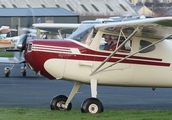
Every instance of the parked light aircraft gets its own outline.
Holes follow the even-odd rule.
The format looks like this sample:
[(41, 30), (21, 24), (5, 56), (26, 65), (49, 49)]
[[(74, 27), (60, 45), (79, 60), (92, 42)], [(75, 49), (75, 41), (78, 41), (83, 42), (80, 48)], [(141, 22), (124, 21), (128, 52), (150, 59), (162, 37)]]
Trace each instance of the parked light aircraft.
[[(71, 110), (72, 106), (71, 101), (83, 83), (84, 84), (90, 84), (91, 88), (91, 98), (86, 99), (81, 106), (81, 112), (86, 113), (99, 113), (103, 112), (104, 108), (102, 103), (97, 97), (97, 85), (118, 86), (122, 86), (149, 87), (153, 88), (160, 87), (166, 87), (164, 88), (172, 87), (172, 66), (171, 68), (172, 60), (171, 54), (172, 38), (171, 40), (172, 32), (172, 17), (161, 17), (159, 18), (154, 18), (120, 22), (103, 24), (89, 25), (83, 25), (78, 28), (68, 39), (62, 40), (63, 39), (55, 40), (31, 40), (24, 46), (25, 50), (25, 54), (24, 56), (27, 63), (36, 71), (40, 71), (42, 75), (52, 80), (63, 80), (72, 81), (75, 83), (72, 90), (68, 97), (64, 95), (59, 95), (53, 98), (50, 104), (51, 110)], [(108, 50), (102, 49), (101, 40), (106, 34), (113, 35), (117, 36), (117, 42), (116, 49)], [(85, 44), (89, 42), (91, 44)]]
[(18, 36), (12, 37), (6, 37), (7, 33), (14, 31), (18, 31), (15, 29), (9, 28), (9, 26), (1, 26), (0, 31), (0, 48), (5, 48), (14, 47), (16, 42), (17, 42), (18, 38)]
[[(34, 39), (36, 38), (36, 35), (34, 33), (30, 33), (28, 34), (22, 34), (18, 39), (17, 43), (15, 45), (14, 49), (8, 49), (5, 51), (10, 52), (14, 52), (14, 56), (13, 58), (9, 57), (0, 57), (0, 64), (8, 64), (8, 66), (4, 68), (4, 71), (5, 77), (9, 77), (11, 71), (16, 64), (23, 64), (23, 66), (21, 68), (21, 72), (23, 76), (26, 76), (26, 69), (27, 69), (25, 60), (23, 56), (23, 48), (19, 46), (22, 46), (22, 42), (23, 40)], [(20, 49), (20, 50), (18, 49), (19, 47)], [(9, 67), (10, 66), (12, 67)]]
[(13, 29), (8, 26), (1, 26), (0, 30), (0, 34), (4, 34), (4, 37), (6, 37), (6, 35), (8, 32), (17, 31), (16, 29)]

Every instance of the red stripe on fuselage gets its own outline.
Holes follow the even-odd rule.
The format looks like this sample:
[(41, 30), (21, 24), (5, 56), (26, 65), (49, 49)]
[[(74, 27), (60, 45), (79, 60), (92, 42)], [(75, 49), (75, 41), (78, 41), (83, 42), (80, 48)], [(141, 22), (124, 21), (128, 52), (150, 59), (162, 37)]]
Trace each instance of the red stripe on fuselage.
[[(41, 46), (42, 48), (45, 47), (49, 49), (52, 49), (57, 48), (55, 49), (59, 48), (57, 49), (61, 48), (61, 50), (70, 50), (70, 48), (78, 48), (82, 54), (95, 55), (108, 56), (112, 53), (109, 52), (109, 53), (105, 51), (104, 52), (102, 51), (97, 51), (89, 49), (78, 44), (77, 44), (74, 42), (67, 40), (48, 40), (44, 41), (40, 40), (35, 40), (34, 42), (35, 46), (34, 44), (35, 48), (37, 45), (37, 47)], [(128, 58), (131, 58), (145, 60), (160, 61), (162, 61), (162, 59), (158, 58), (145, 57), (139, 56), (132, 56)], [(127, 56), (129, 54), (118, 54), (118, 53), (113, 56), (115, 57), (119, 57), (123, 58)]]
[[(48, 41), (40, 40), (35, 40), (33, 44), (34, 44), (33, 50), (35, 46), (37, 49), (34, 50), (39, 51), (40, 46), (41, 47), (44, 48), (45, 51), (41, 51), (44, 52), (50, 52), (50, 54), (53, 48), (54, 51), (56, 58), (61, 59), (81, 60), (96, 61), (101, 62), (105, 60), (111, 53), (107, 53), (105, 50), (105, 52), (101, 51), (97, 51), (89, 49), (69, 40), (46, 40)], [(166, 63), (162, 62), (162, 59), (158, 58), (154, 58), (138, 56), (132, 56), (120, 62), (121, 63), (137, 64), (146, 65), (164, 66), (170, 66), (170, 63)], [(128, 54), (116, 54), (107, 62), (116, 62), (121, 59), (125, 58)], [(72, 48), (78, 48), (81, 53), (82, 54), (73, 54), (70, 52), (68, 51)]]

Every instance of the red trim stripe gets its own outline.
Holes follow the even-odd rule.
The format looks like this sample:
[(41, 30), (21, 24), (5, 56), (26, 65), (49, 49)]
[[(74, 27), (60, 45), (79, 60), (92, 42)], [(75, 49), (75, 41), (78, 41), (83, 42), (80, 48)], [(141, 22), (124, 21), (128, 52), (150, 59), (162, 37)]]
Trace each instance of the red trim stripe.
[[(32, 50), (35, 51), (48, 52), (52, 52), (60, 55), (58, 56), (64, 56), (63, 59), (78, 60), (96, 61), (101, 62), (105, 60), (110, 54), (111, 53), (108, 53), (96, 51), (91, 50), (87, 48), (85, 48), (79, 52), (81, 52), (81, 54), (72, 54), (72, 52), (70, 48), (66, 47), (50, 46), (44, 45), (40, 45), (34, 44)], [(145, 57), (137, 56), (132, 56), (128, 58), (120, 62), (120, 63), (135, 64), (145, 65), (162, 66), (166, 66), (166, 67), (170, 66), (170, 63), (168, 63), (162, 62), (162, 59), (156, 58)], [(107, 62), (111, 62), (114, 63), (123, 58), (127, 56), (128, 55), (120, 54), (116, 54)], [(62, 52), (64, 54), (62, 55), (61, 54)], [(61, 57), (57, 58), (60, 59), (61, 59)]]

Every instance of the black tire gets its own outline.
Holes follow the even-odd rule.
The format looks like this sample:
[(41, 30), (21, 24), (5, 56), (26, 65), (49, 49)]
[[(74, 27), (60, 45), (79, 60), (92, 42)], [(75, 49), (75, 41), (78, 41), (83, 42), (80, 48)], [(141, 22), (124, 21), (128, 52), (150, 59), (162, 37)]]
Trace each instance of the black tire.
[(51, 100), (50, 105), (50, 109), (53, 110), (67, 110), (68, 111), (72, 109), (72, 103), (71, 102), (69, 103), (67, 108), (63, 108), (62, 105), (62, 104), (66, 104), (64, 103), (66, 102), (68, 98), (67, 97), (63, 95), (60, 95), (55, 97)]
[(7, 73), (6, 72), (5, 77), (9, 77), (9, 73)]
[(89, 98), (87, 99), (83, 102), (81, 106), (83, 106), (81, 108), (81, 112), (84, 113), (88, 113), (95, 114), (100, 113), (104, 111), (104, 108), (101, 102), (101, 101), (96, 98)]
[(26, 72), (21, 73), (24, 75), (22, 76), (26, 76)]

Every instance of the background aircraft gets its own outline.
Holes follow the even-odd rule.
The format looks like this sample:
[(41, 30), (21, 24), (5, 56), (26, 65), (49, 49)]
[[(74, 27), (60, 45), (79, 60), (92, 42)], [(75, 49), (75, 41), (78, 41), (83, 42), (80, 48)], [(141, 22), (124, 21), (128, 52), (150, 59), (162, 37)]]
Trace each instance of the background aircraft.
[[(90, 84), (91, 90), (91, 98), (86, 99), (81, 106), (81, 112), (94, 114), (103, 112), (104, 108), (102, 103), (97, 97), (97, 85), (118, 86), (124, 86), (147, 87), (155, 88), (158, 87), (172, 87), (172, 73), (171, 75), (172, 69), (171, 65), (172, 63), (172, 57), (170, 56), (171, 52), (172, 40), (170, 39), (172, 35), (172, 17), (163, 17), (161, 18), (153, 18), (137, 20), (118, 22), (103, 24), (96, 24), (82, 25), (72, 34), (67, 39), (63, 40), (31, 40), (26, 45), (24, 40), (23, 43), (22, 49), (26, 48), (25, 49), (25, 59), (28, 64), (36, 71), (40, 71), (42, 75), (48, 78), (53, 80), (57, 79), (61, 79), (69, 81), (73, 81), (75, 83), (72, 90), (68, 97), (64, 95), (59, 95), (53, 98), (50, 104), (50, 108), (53, 110), (71, 110), (72, 106), (71, 100), (78, 91), (82, 84)], [(106, 34), (111, 35), (111, 36), (115, 35), (117, 38), (116, 49), (112, 50), (107, 50), (101, 49), (101, 39)], [(91, 44), (85, 44), (89, 42)]]
[(21, 72), (23, 76), (26, 76), (26, 69), (27, 69), (25, 60), (23, 56), (23, 48), (21, 47), (22, 45), (22, 41), (25, 40), (34, 39), (36, 38), (36, 34), (32, 33), (28, 33), (30, 34), (22, 34), (19, 38), (16, 44), (15, 45), (14, 49), (8, 49), (5, 51), (10, 52), (14, 52), (14, 56), (13, 58), (9, 57), (10, 58), (6, 57), (0, 57), (0, 64), (7, 64), (8, 66), (4, 68), (4, 71), (5, 77), (9, 77), (10, 73), (10, 72), (16, 64), (23, 64), (23, 66), (21, 68)]
[[(4, 71), (5, 77), (9, 77), (11, 71), (16, 64), (23, 64), (23, 66), (21, 68), (21, 72), (23, 76), (26, 76), (27, 64), (25, 61), (25, 60), (23, 56), (24, 49), (21, 48), (22, 44), (22, 41), (26, 41), (30, 39), (41, 38), (45, 38), (47, 35), (48, 37), (57, 36), (57, 34), (48, 33), (50, 32), (48, 31), (35, 29), (29, 28), (23, 28), (23, 32), (25, 33), (20, 36), (14, 37), (17, 38), (17, 42), (15, 44), (9, 45), (4, 45), (3, 43), (1, 48), (9, 48), (5, 50), (8, 52), (12, 52), (14, 53), (14, 57), (13, 58), (1, 57), (0, 58), (0, 64), (7, 64), (8, 66), (4, 68)], [(14, 43), (10, 40), (7, 42), (12, 43)], [(39, 75), (39, 73), (35, 73), (37, 72), (34, 73)], [(31, 66), (27, 66), (31, 69), (33, 69), (29, 67)], [(38, 32), (39, 30), (39, 34)], [(1, 44), (1, 40), (0, 42)], [(12, 48), (13, 47), (15, 48)]]
[(6, 37), (7, 35), (7, 33), (15, 31), (18, 31), (15, 29), (13, 29), (8, 26), (1, 26), (0, 31), (0, 48), (5, 48), (14, 47), (19, 37), (19, 36), (10, 37)]

